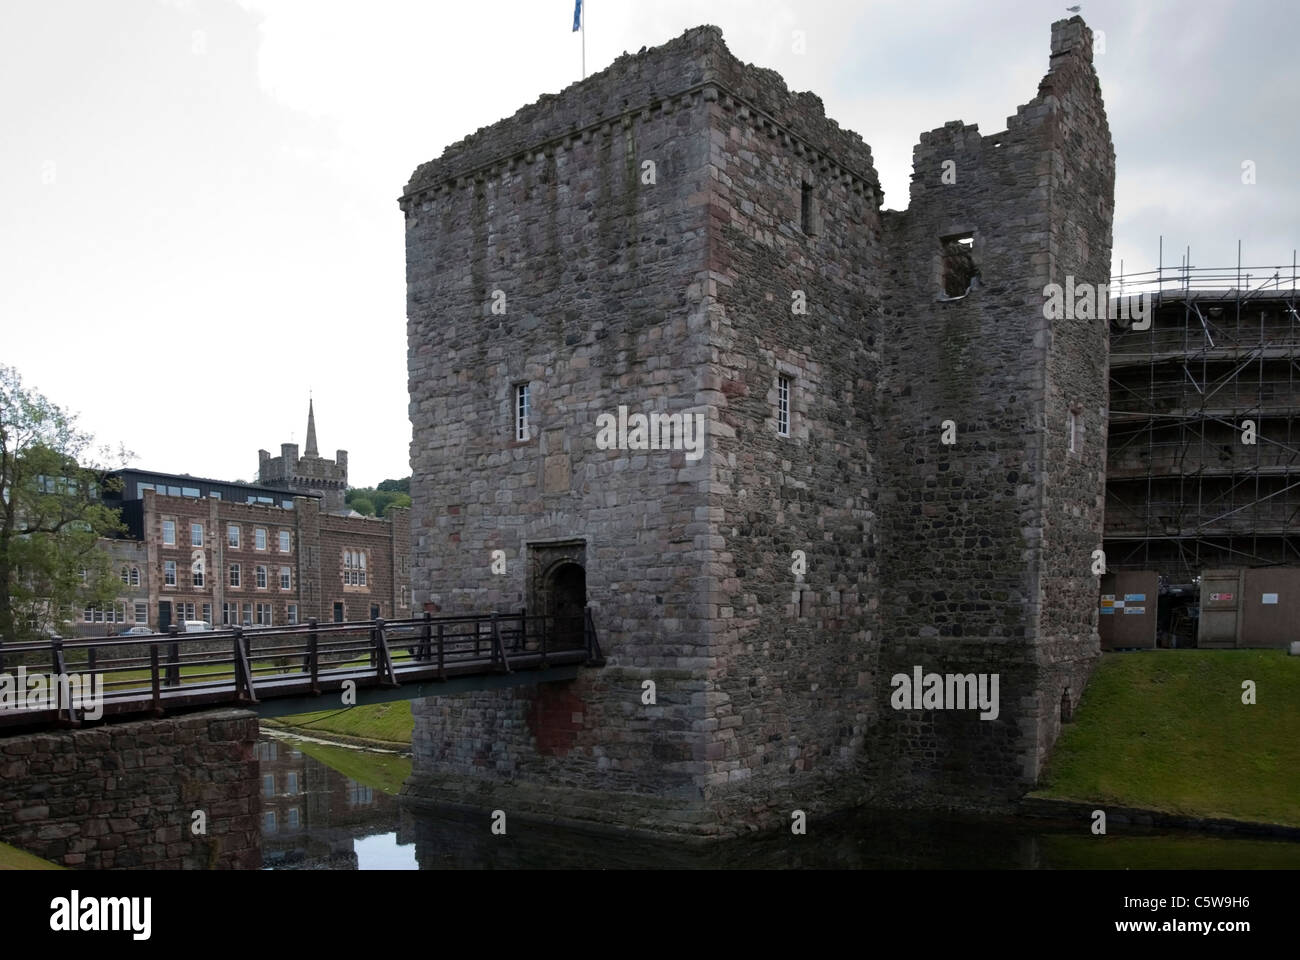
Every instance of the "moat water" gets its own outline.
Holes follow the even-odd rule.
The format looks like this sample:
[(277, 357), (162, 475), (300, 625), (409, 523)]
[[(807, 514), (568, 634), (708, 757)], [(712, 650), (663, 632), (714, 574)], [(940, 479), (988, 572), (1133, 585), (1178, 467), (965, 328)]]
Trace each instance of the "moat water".
[(809, 822), (806, 835), (777, 833), (697, 847), (561, 829), (515, 818), (507, 821), (505, 836), (492, 834), (489, 815), (469, 816), (413, 809), (394, 796), (357, 781), (303, 751), (291, 739), (266, 736), (259, 745), (263, 780), (263, 863), (269, 869), (543, 869), (547, 868), (638, 869), (1201, 869), (1300, 868), (1300, 843), (1112, 827), (1106, 836), (1092, 836), (1087, 824), (1075, 826), (999, 819), (956, 819), (862, 812)]

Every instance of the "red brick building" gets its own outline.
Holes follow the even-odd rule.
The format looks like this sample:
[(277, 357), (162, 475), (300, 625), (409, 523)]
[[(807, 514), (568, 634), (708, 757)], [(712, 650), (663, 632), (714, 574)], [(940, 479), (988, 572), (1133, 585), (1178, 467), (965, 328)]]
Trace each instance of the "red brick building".
[(186, 620), (205, 620), (216, 626), (241, 624), (255, 626), (297, 624), (313, 616), (325, 622), (411, 616), (409, 509), (393, 508), (385, 520), (323, 511), (323, 498), (267, 486), (205, 480), (188, 476), (125, 470), (115, 474), (122, 482), (119, 505), (128, 532), (124, 538), (104, 544), (126, 572), (121, 598), (111, 611), (85, 610), (80, 632), (99, 635), (142, 624), (160, 631)]

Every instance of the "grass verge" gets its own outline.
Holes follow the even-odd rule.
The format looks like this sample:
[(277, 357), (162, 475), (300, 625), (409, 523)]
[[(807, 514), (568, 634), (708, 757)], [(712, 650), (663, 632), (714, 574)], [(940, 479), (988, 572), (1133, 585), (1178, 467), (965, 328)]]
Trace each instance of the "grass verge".
[(0, 842), (0, 870), (62, 870), (66, 868), (6, 844)]
[(277, 718), (278, 723), (288, 729), (309, 733), (316, 732), (329, 733), (392, 744), (411, 745), (413, 718), (409, 699), (383, 703), (362, 705)]
[[(1075, 722), (1065, 728), (1036, 796), (1131, 806), (1196, 817), (1219, 817), (1300, 826), (1300, 659), (1279, 650), (1164, 650), (1145, 653), (1105, 653), (1075, 714)], [(1244, 680), (1255, 681), (1255, 705), (1242, 704)]]
[(411, 774), (411, 758), (402, 756), (294, 740), (293, 746), (302, 752), (324, 763), (354, 781), (392, 795), (400, 793), (401, 785)]

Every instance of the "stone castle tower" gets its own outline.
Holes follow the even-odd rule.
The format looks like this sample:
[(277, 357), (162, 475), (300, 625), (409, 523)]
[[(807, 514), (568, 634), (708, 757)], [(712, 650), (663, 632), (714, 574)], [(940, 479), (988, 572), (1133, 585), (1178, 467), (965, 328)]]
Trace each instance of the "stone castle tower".
[[(921, 136), (907, 211), (886, 211), (868, 145), (827, 118), (816, 95), (790, 92), (776, 73), (738, 62), (715, 27), (698, 27), (482, 129), (416, 170), (401, 199), (406, 227), (415, 601), (453, 613), (590, 604), (608, 662), (571, 682), (417, 701), (412, 796), (707, 837), (789, 822), (790, 810), (821, 811), (867, 802), (997, 808), (1032, 786), (1059, 731), (1061, 701), (1075, 703), (1098, 654), (1092, 551), (1101, 545), (1107, 341), (1105, 322), (1045, 320), (1044, 285), (1108, 282), (1115, 161), (1086, 27), (1078, 17), (1052, 25), (1050, 68), (1035, 97), (990, 137), (958, 122)], [(968, 710), (894, 709), (890, 678), (924, 672), (1000, 675), (1000, 709), (993, 719)], [(598, 421), (638, 413), (700, 418), (702, 444), (601, 440)], [(494, 550), (509, 558), (504, 576), (491, 570)]]
[(280, 485), (297, 493), (315, 494), (323, 496), (322, 508), (326, 513), (346, 512), (345, 497), (347, 486), (348, 455), (346, 450), (336, 450), (336, 460), (322, 458), (317, 447), (313, 402), (309, 399), (309, 411), (305, 450), (300, 458), (298, 444), (281, 444), (281, 456), (272, 458), (267, 450), (259, 450), (259, 482), (270, 485)]

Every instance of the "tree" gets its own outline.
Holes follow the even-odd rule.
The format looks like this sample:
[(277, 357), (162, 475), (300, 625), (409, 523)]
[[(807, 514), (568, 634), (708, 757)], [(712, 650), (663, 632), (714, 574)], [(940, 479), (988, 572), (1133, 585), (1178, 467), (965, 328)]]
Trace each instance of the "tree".
[(348, 505), (354, 510), (363, 515), (368, 516), (373, 516), (375, 511), (374, 503), (368, 498), (363, 496), (355, 496)]
[(409, 493), (410, 476), (399, 480), (385, 479), (377, 487), (351, 488), (345, 493), (345, 501), (348, 506), (365, 516), (387, 517), (392, 507), (410, 507), (412, 502)]
[(98, 538), (123, 532), (118, 511), (103, 504), (103, 466), (85, 459), (92, 438), (77, 429), (76, 419), (35, 390), (26, 388), (16, 368), (0, 366), (0, 643), (13, 643), (60, 631), (80, 606), (111, 603), (119, 587), (107, 553), (98, 549)]

